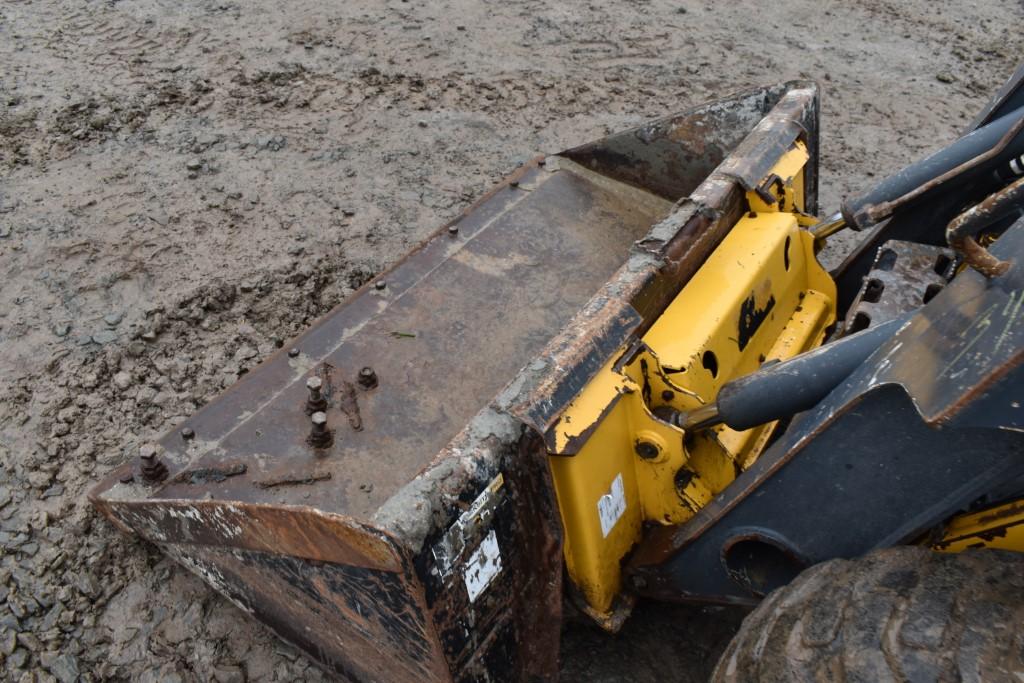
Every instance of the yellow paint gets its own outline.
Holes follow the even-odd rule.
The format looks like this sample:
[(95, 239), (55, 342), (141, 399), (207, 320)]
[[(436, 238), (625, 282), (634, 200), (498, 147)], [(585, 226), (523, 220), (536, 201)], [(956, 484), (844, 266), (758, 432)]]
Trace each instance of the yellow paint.
[[(557, 496), (564, 524), (564, 554), (570, 563), (568, 571), (597, 613), (608, 613), (614, 593), (609, 590), (619, 582), (619, 562), (640, 536), (642, 520), (641, 507), (638, 503), (636, 473), (632, 465), (632, 450), (621, 446), (630, 441), (630, 427), (626, 411), (612, 411), (597, 427), (591, 436), (592, 449), (587, 452), (593, 460), (600, 460), (602, 466), (593, 468), (579, 467), (578, 457), (556, 456), (549, 458), (556, 483)], [(626, 502), (624, 514), (605, 537), (602, 531), (597, 505), (600, 498), (608, 493), (614, 480), (622, 474)]]
[[(766, 355), (766, 360), (783, 359), (790, 358), (802, 352), (820, 345), (823, 340), (824, 331), (834, 318), (834, 299), (821, 292), (811, 289), (804, 294), (790, 319)], [(774, 421), (758, 434), (758, 430), (735, 431), (724, 426), (717, 428), (717, 437), (722, 447), (733, 455), (744, 471), (754, 462), (771, 436), (776, 425)]]
[(958, 515), (949, 522), (944, 538), (931, 546), (937, 550), (948, 552), (959, 552), (971, 548), (991, 548), (1024, 552), (1024, 498), (1009, 503), (973, 513)]
[[(566, 409), (554, 429), (555, 451), (549, 457), (564, 525), (566, 568), (600, 622), (612, 624), (612, 602), (621, 588), (621, 562), (640, 539), (644, 523), (678, 524), (687, 520), (734, 480), (738, 470), (752, 465), (770, 437), (774, 424), (740, 432), (720, 427), (687, 439), (682, 430), (655, 417), (654, 411), (667, 407), (684, 412), (713, 401), (724, 382), (756, 370), (766, 359), (785, 359), (820, 344), (826, 327), (834, 321), (835, 285), (814, 258), (813, 238), (800, 227), (806, 150), (798, 142), (772, 170), (781, 179), (769, 187), (779, 201), (769, 204), (751, 191), (746, 198), (756, 213), (745, 214), (636, 346), (621, 349)], [(621, 475), (625, 510), (605, 536), (598, 505)]]
[(777, 204), (769, 205), (756, 193), (749, 193), (748, 200), (750, 209), (757, 212), (773, 211), (778, 210), (801, 214), (804, 210), (804, 176), (802, 170), (810, 156), (802, 143), (798, 142), (781, 157), (771, 172), (778, 176), (782, 184), (781, 194), (777, 183), (765, 188), (783, 203), (781, 207)]

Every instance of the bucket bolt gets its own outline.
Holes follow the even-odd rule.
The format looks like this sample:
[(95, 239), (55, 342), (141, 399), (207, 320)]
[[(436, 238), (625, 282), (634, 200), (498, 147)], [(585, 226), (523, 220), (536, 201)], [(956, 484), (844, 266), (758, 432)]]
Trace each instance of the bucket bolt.
[(309, 438), (310, 444), (317, 448), (325, 448), (331, 445), (333, 441), (333, 434), (327, 427), (327, 414), (321, 411), (316, 411), (311, 416), (312, 429)]
[(358, 376), (358, 382), (361, 387), (368, 390), (378, 386), (378, 378), (372, 367), (366, 366), (361, 369)]
[(156, 446), (152, 444), (145, 444), (140, 448), (139, 455), (140, 467), (143, 480), (147, 483), (153, 484), (161, 481), (167, 476), (168, 472), (166, 465), (161, 462), (157, 454), (158, 450)]
[(307, 379), (306, 386), (309, 391), (309, 396), (307, 400), (307, 409), (311, 412), (322, 412), (326, 410), (327, 402), (322, 392), (323, 382), (321, 378), (315, 376)]

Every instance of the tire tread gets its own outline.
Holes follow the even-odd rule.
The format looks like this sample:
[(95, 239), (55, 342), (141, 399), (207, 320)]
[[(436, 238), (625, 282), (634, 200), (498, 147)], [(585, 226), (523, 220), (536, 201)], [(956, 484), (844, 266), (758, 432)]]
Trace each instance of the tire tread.
[(721, 658), (712, 678), (713, 683), (792, 681), (823, 683), (872, 681), (1024, 681), (1024, 590), (1024, 554), (990, 550), (975, 550), (956, 555), (937, 553), (924, 548), (907, 546), (879, 551), (856, 560), (831, 560), (808, 569), (788, 585), (771, 593), (746, 619)]

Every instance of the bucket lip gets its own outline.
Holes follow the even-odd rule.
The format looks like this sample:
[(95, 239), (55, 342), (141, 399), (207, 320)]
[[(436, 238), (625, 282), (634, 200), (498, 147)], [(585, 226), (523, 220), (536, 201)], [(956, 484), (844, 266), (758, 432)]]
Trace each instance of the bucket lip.
[(220, 500), (119, 498), (117, 488), (92, 497), (92, 502), (125, 531), (138, 533), (156, 544), (224, 547), (346, 565), (395, 573), (409, 570), (411, 560), (403, 546), (389, 533), (346, 515), (324, 511), (310, 506), (279, 503), (258, 503)]

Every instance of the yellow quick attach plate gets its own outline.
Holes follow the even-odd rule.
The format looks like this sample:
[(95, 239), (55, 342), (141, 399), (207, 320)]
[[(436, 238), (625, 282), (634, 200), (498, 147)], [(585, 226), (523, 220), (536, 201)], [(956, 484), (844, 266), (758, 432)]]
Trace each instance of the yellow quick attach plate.
[(945, 535), (940, 542), (932, 544), (934, 549), (949, 552), (958, 552), (972, 548), (993, 548), (1020, 552), (1024, 552), (1024, 499), (1019, 499), (998, 506), (955, 517), (948, 524)]
[(618, 622), (612, 604), (621, 587), (621, 563), (642, 534), (643, 523), (679, 524), (689, 519), (756, 459), (772, 434), (773, 423), (739, 433), (723, 426), (692, 436), (655, 416), (669, 409), (688, 411), (713, 401), (724, 382), (751, 372), (770, 360), (788, 358), (820, 344), (826, 327), (834, 321), (835, 285), (814, 257), (813, 237), (800, 228), (803, 167), (808, 157), (799, 142), (772, 169), (780, 179), (775, 190), (779, 202), (769, 203), (751, 191), (748, 201), (754, 209), (739, 220), (726, 238), (640, 341), (624, 349), (598, 373), (564, 412), (555, 429), (555, 449), (550, 458), (565, 534), (564, 550), (569, 574), (587, 603), (589, 613), (610, 629)]

